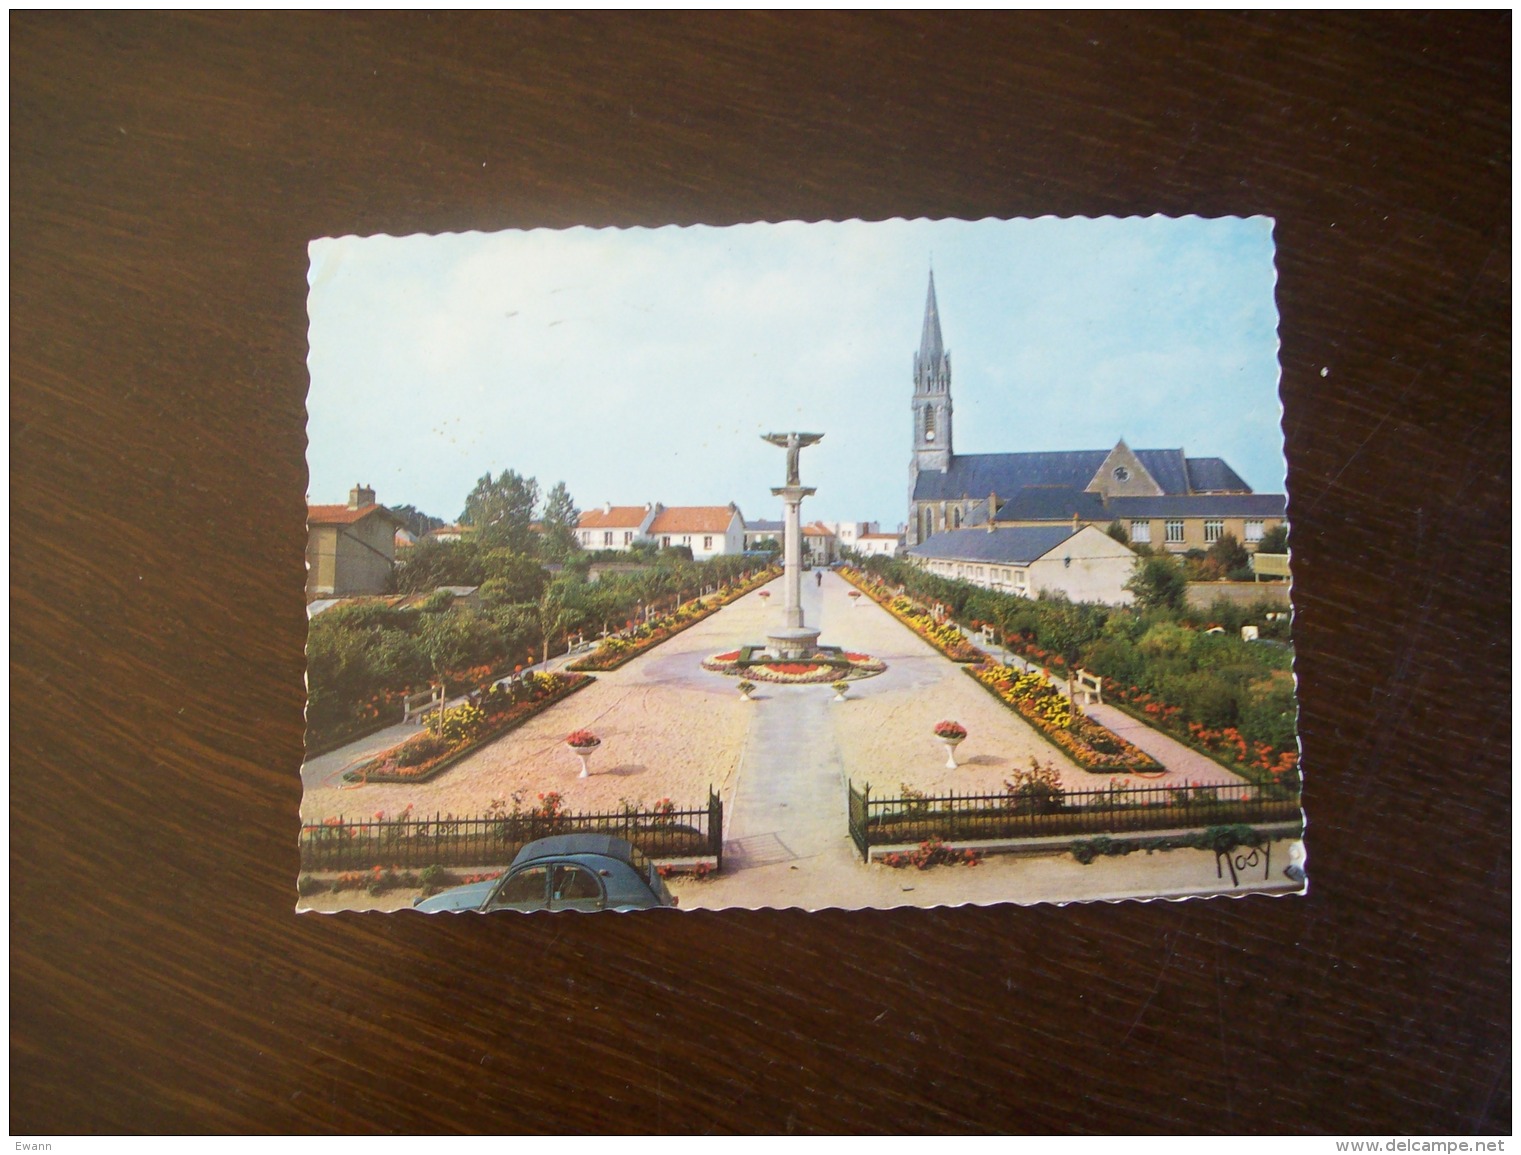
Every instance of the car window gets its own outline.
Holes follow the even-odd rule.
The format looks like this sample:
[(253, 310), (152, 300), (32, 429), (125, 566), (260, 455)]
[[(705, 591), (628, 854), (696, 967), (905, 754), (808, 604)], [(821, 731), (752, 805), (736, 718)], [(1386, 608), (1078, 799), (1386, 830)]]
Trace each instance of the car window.
[(548, 876), (549, 872), (547, 867), (529, 867), (509, 877), (489, 903), (487, 909), (515, 908), (520, 909), (540, 909), (546, 905)]
[(553, 909), (599, 909), (602, 904), (603, 891), (599, 880), (591, 871), (573, 864), (555, 865), (551, 889)]

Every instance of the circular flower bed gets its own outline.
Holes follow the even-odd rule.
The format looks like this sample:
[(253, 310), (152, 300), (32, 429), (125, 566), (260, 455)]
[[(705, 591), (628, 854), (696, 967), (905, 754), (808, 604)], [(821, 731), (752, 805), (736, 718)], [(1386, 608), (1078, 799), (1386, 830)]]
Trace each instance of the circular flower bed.
[(742, 652), (735, 650), (708, 658), (702, 663), (703, 668), (711, 672), (762, 682), (790, 684), (818, 684), (871, 677), (886, 671), (886, 664), (865, 654), (849, 652), (831, 653), (821, 652), (808, 659), (784, 661), (759, 660), (743, 666), (738, 663)]

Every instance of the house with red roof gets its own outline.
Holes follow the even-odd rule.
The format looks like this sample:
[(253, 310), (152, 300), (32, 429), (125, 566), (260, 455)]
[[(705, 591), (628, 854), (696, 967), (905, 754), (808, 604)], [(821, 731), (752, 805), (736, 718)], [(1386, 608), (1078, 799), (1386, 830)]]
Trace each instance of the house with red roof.
[(601, 508), (585, 511), (580, 516), (576, 533), (579, 544), (587, 551), (608, 550), (627, 551), (637, 543), (650, 540), (649, 531), (650, 523), (654, 520), (658, 506), (647, 503), (641, 506), (615, 506), (607, 502)]
[(691, 549), (694, 560), (702, 560), (723, 554), (741, 554), (745, 548), (745, 522), (737, 506), (732, 502), (724, 506), (697, 506), (665, 507), (656, 503), (655, 514), (648, 528), (649, 537), (663, 548), (685, 546)]
[(404, 524), (403, 520), (375, 501), (375, 491), (368, 486), (357, 485), (350, 492), (346, 505), (308, 504), (307, 580), (306, 591), (308, 601), (323, 598), (381, 594), (388, 591), (395, 562), (396, 529)]

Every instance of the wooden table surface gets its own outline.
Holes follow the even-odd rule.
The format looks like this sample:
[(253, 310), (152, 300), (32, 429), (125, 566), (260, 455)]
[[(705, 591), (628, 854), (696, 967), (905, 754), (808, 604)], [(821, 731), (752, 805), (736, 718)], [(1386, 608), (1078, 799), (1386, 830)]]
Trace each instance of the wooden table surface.
[[(107, 15), (11, 15), (11, 1131), (1159, 1131), (1508, 1132), (1510, 1127), (1510, 14), (1472, 15)], [(1275, 216), (1312, 889), (1307, 899), (850, 913), (705, 912), (679, 918), (438, 919), (293, 915), (302, 725), (306, 242), (322, 235), (766, 220), (1158, 213)]]

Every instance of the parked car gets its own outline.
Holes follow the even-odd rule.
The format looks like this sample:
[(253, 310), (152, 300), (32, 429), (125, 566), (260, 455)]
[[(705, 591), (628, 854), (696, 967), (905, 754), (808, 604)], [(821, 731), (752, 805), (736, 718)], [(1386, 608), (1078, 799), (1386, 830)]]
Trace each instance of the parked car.
[(653, 864), (640, 850), (622, 838), (603, 834), (570, 834), (539, 839), (522, 847), (505, 876), (457, 887), (414, 901), (414, 908), (424, 912), (572, 910), (629, 910), (678, 905)]

